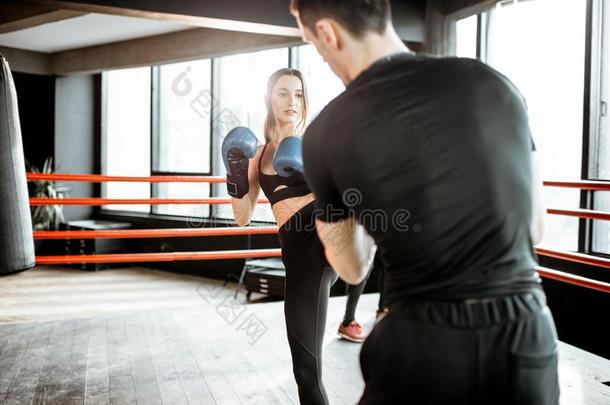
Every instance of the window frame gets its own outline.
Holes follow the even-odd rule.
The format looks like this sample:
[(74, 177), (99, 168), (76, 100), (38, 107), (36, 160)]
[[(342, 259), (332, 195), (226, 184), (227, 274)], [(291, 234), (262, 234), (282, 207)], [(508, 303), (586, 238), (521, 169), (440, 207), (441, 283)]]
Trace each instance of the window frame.
[[(587, 0), (586, 65), (585, 97), (584, 104), (586, 117), (583, 128), (583, 145), (586, 140), (587, 146), (583, 146), (583, 170), (583, 178), (588, 180), (601, 181), (610, 181), (610, 179), (602, 179), (598, 177), (597, 170), (599, 162), (599, 150), (600, 138), (603, 134), (601, 130), (601, 119), (608, 114), (602, 107), (604, 103), (607, 110), (609, 100), (603, 100), (603, 86), (610, 86), (610, 77), (604, 83), (604, 73), (610, 73), (610, 52), (605, 55), (606, 45), (605, 41), (610, 39), (610, 26), (604, 25), (604, 21), (610, 21), (610, 6), (605, 0)], [(582, 232), (583, 241), (582, 252), (588, 254), (610, 258), (610, 253), (594, 251), (594, 245), (595, 241), (594, 237), (595, 219), (580, 220), (585, 222)], [(610, 193), (606, 191), (593, 191), (583, 190), (581, 200), (587, 209), (595, 210), (595, 193)], [(610, 128), (609, 133), (604, 135), (610, 137)], [(604, 63), (607, 65), (604, 70)]]
[[(161, 117), (160, 106), (161, 91), (160, 82), (160, 68), (164, 65), (155, 65), (151, 67), (151, 121), (150, 125), (151, 131), (150, 138), (150, 170), (151, 176), (212, 176), (213, 170), (213, 164), (212, 160), (214, 148), (213, 123), (213, 111), (210, 112), (210, 118), (209, 122), (210, 130), (210, 145), (209, 149), (210, 159), (210, 170), (203, 172), (163, 171), (155, 170), (158, 156), (156, 154), (155, 143), (159, 143), (161, 135), (160, 124)], [(215, 58), (203, 58), (199, 60), (210, 60), (210, 92), (213, 100), (215, 96), (213, 85), (214, 77), (213, 62)], [(162, 213), (158, 212), (159, 206), (151, 205), (149, 214), (175, 217), (180, 218), (188, 217), (184, 215)], [(160, 194), (158, 183), (150, 183), (150, 190), (152, 198), (157, 198)], [(212, 219), (212, 206), (211, 206), (206, 217), (200, 218)], [(213, 196), (213, 184), (210, 184), (209, 193), (209, 197)], [(210, 108), (213, 109), (213, 102)]]

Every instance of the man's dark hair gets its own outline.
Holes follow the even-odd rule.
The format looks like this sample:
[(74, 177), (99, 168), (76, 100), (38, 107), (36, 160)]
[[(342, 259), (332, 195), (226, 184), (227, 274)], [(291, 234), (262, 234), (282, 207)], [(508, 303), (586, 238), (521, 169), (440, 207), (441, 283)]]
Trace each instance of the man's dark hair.
[(315, 26), (316, 22), (322, 18), (330, 18), (335, 20), (348, 30), (354, 37), (361, 38), (368, 32), (384, 33), (388, 22), (391, 20), (391, 9), (389, 0), (291, 0), (291, 8), (294, 12), (298, 12), (301, 23), (316, 35)]

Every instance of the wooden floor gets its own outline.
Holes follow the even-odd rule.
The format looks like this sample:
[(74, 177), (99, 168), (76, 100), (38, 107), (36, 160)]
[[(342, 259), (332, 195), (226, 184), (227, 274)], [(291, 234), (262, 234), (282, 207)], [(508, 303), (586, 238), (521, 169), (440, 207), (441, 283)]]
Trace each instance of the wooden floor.
[[(235, 285), (224, 286), (217, 281), (141, 268), (95, 272), (56, 268), (38, 268), (27, 272), (0, 278), (0, 403), (5, 404), (128, 404), (298, 404), (296, 389), (292, 376), (289, 351), (285, 336), (282, 302), (245, 304), (243, 292), (237, 301), (232, 300)], [(344, 311), (345, 297), (331, 299), (325, 340), (324, 379), (331, 404), (355, 404), (363, 389), (358, 363), (360, 345), (338, 340), (334, 333)], [(610, 380), (610, 362), (568, 345), (560, 344), (560, 375), (563, 405), (594, 404), (610, 404), (610, 388), (602, 383)], [(362, 296), (356, 317), (371, 328), (377, 299), (376, 293)]]

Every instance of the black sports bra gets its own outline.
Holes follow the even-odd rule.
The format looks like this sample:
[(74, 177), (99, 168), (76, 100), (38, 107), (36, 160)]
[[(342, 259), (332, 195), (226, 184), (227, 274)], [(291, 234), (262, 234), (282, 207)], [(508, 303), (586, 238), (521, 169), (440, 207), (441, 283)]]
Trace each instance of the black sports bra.
[[(302, 173), (295, 172), (289, 177), (283, 177), (276, 174), (272, 175), (268, 175), (262, 172), (261, 167), (265, 152), (268, 144), (265, 144), (258, 163), (259, 181), (261, 187), (264, 193), (269, 200), (272, 206), (278, 202), (285, 199), (302, 196), (309, 194), (311, 191)], [(273, 191), (280, 186), (287, 186), (276, 191)]]

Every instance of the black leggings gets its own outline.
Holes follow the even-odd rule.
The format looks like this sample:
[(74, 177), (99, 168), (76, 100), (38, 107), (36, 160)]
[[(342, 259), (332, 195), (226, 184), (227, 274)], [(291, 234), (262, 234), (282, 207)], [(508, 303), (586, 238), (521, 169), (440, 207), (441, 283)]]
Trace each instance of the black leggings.
[(559, 398), (557, 369), (556, 330), (542, 290), (526, 293), (486, 300), (459, 302), (416, 302), (401, 306), (390, 306), (389, 314), (377, 324), (363, 345), (360, 356), (361, 367), (365, 383), (365, 390), (359, 405), (410, 403), (417, 404), (482, 404), (557, 405)]
[(288, 340), (292, 356), (293, 370), (298, 389), (300, 403), (304, 405), (329, 404), (322, 381), (322, 351), (330, 287), (338, 278), (326, 261), (323, 246), (317, 235), (313, 214), (316, 203), (312, 202), (299, 210), (279, 229), (279, 236), (282, 249), (282, 258), (286, 271), (285, 289), (284, 294), (285, 299), (284, 306)]
[(367, 275), (363, 281), (356, 285), (347, 284), (347, 299), (344, 317), (343, 320), (343, 325), (348, 326), (351, 321), (355, 320), (355, 313), (358, 301), (365, 287), (369, 277), (372, 271), (373, 267), (372, 266)]
[(348, 326), (350, 322), (354, 320), (357, 304), (361, 295), (364, 290), (369, 277), (373, 271), (377, 271), (379, 283), (379, 294), (378, 311), (382, 311), (386, 306), (383, 292), (384, 272), (384, 268), (379, 251), (378, 249), (375, 255), (373, 264), (367, 275), (363, 281), (356, 285), (347, 284), (347, 294), (348, 296), (345, 311), (343, 322), (343, 326)]

